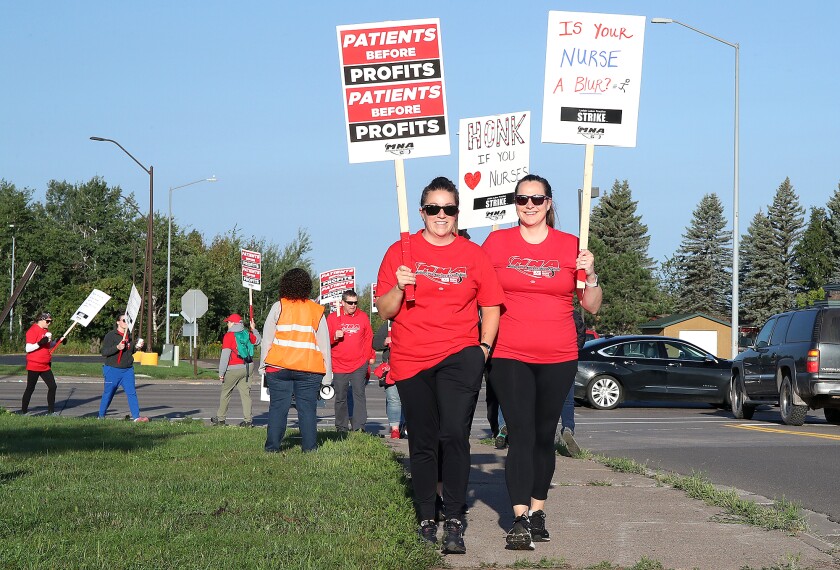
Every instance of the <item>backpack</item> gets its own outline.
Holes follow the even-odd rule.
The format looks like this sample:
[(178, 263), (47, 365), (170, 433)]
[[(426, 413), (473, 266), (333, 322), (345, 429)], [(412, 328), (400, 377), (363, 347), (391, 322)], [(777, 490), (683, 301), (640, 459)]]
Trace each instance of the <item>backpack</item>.
[(250, 340), (250, 332), (247, 330), (244, 330), (233, 333), (236, 341), (237, 354), (245, 363), (249, 363), (253, 362), (254, 346)]

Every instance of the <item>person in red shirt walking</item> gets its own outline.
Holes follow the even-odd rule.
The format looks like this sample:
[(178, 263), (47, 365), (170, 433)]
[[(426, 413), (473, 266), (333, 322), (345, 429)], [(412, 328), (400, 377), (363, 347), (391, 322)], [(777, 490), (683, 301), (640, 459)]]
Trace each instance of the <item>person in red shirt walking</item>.
[[(491, 232), (482, 246), (490, 258), (505, 293), (504, 309), (489, 369), (489, 380), (500, 402), (512, 441), (506, 458), (506, 480), (515, 520), (506, 540), (509, 549), (534, 550), (534, 541), (549, 541), (549, 534), (545, 527), (544, 507), (555, 466), (555, 432), (564, 402), (571, 388), (577, 369), (578, 352), (576, 326), (573, 317), (573, 297), (576, 293), (582, 307), (594, 315), (601, 306), (602, 294), (594, 268), (594, 256), (587, 250), (580, 250), (578, 237), (554, 229), (554, 214), (551, 187), (546, 179), (528, 174), (517, 183), (514, 201), (519, 220), (519, 227)], [(582, 269), (586, 273), (586, 283), (584, 289), (576, 290), (576, 272)]]
[(52, 334), (48, 329), (52, 322), (52, 315), (48, 312), (41, 312), (25, 336), (25, 342), (27, 378), (27, 384), (22, 399), (21, 414), (26, 414), (39, 377), (42, 378), (48, 389), (47, 397), (48, 415), (55, 415), (56, 382), (51, 367), (51, 349), (62, 341), (52, 342)]
[[(442, 477), (444, 516), (443, 553), (465, 553), (462, 516), (466, 508), (466, 496), (470, 465), (469, 433), (486, 360), (496, 335), (504, 295), (490, 261), (478, 245), (456, 234), (459, 196), (455, 185), (445, 177), (437, 177), (423, 190), (420, 203), (424, 229), (410, 236), (411, 262), (403, 265), (401, 241), (388, 248), (379, 270), (376, 290), (383, 293), (376, 302), (381, 318), (394, 320), (391, 333), (390, 375), (396, 382), (407, 424), (412, 482), (421, 538), (431, 543), (437, 543), (436, 504), (438, 476)], [(415, 301), (407, 303), (405, 293), (406, 285), (415, 285)], [(479, 329), (479, 309), (482, 317)]]
[[(358, 295), (353, 289), (342, 292), (342, 311), (328, 315), (327, 320), (330, 335), (333, 372), (333, 385), (335, 392), (335, 424), (337, 432), (346, 434), (347, 430), (363, 431), (367, 420), (367, 413), (365, 389), (368, 375), (368, 367), (375, 363), (375, 353), (372, 347), (373, 335), (368, 315), (358, 309)], [(353, 407), (352, 419), (348, 417), (348, 389), (352, 389)]]
[(253, 321), (250, 321), (250, 330), (245, 330), (242, 317), (238, 314), (231, 314), (224, 321), (227, 325), (228, 332), (223, 336), (222, 345), (218, 368), (219, 379), (222, 384), (219, 407), (216, 415), (210, 418), (211, 424), (218, 426), (226, 426), (226, 416), (233, 390), (238, 388), (243, 412), (243, 421), (239, 423), (239, 427), (253, 427), (252, 404), (250, 395), (249, 374), (249, 366), (253, 359), (253, 346), (260, 344), (262, 339)]

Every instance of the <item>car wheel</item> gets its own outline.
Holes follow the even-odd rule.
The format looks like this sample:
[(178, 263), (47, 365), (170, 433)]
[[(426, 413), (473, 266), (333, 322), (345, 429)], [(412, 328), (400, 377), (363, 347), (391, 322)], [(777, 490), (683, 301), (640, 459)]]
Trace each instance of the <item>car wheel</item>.
[(604, 410), (614, 409), (622, 399), (623, 395), (623, 389), (620, 383), (614, 378), (610, 376), (597, 376), (589, 384), (587, 388), (587, 398), (589, 402), (594, 408)]
[(746, 392), (739, 374), (734, 374), (731, 381), (730, 392), (730, 398), (731, 408), (733, 415), (736, 419), (752, 419), (756, 406), (744, 403), (746, 400)]
[(803, 425), (807, 411), (807, 406), (797, 405), (793, 404), (793, 390), (791, 381), (789, 376), (784, 376), (780, 390), (780, 399), (779, 403), (782, 420), (785, 424), (797, 426)]
[(840, 409), (832, 408), (824, 408), (824, 413), (826, 421), (835, 425), (840, 425)]

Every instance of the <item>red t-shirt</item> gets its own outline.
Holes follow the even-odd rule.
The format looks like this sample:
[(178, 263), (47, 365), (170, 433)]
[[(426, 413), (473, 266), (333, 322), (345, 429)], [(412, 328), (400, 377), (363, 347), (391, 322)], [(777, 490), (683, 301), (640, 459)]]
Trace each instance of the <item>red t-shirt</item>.
[[(245, 363), (243, 359), (238, 354), (237, 344), (234, 332), (228, 332), (224, 333), (222, 344), (222, 349), (230, 349), (231, 351), (228, 362), (228, 366), (239, 365), (244, 365)], [(256, 336), (249, 330), (249, 339), (252, 344), (256, 344)]]
[(541, 364), (571, 361), (578, 358), (576, 330), (572, 314), (575, 289), (575, 272), (579, 243), (576, 236), (549, 228), (548, 236), (541, 244), (530, 244), (523, 239), (517, 226), (509, 229), (493, 231), (487, 237), (482, 247), (491, 259), (505, 293), (505, 301), (493, 357), (517, 359), (524, 362)]
[[(373, 335), (368, 316), (363, 312), (357, 309), (352, 316), (343, 312), (340, 318), (337, 313), (330, 313), (326, 319), (330, 335), (332, 367), (334, 373), (348, 374), (357, 370), (375, 356), (372, 346)], [(343, 338), (336, 340), (335, 335), (336, 330), (344, 330)]]
[[(410, 236), (412, 263), (406, 263), (417, 275), (414, 303), (408, 305), (404, 298), (398, 314), (393, 318), (390, 361), (392, 378), (396, 381), (408, 379), (433, 366), (450, 356), (469, 346), (477, 346), (479, 341), (478, 320), (478, 306), (497, 306), (503, 303), (504, 295), (490, 261), (478, 245), (458, 235), (450, 245), (442, 246), (431, 245), (423, 236), (421, 231)], [(388, 248), (378, 272), (377, 292), (384, 295), (396, 285), (396, 269), (403, 264), (400, 241)]]
[[(51, 355), (49, 345), (41, 346), (34, 351), (26, 354), (26, 360), (27, 362), (26, 369), (31, 371), (44, 372), (50, 370), (51, 366)], [(25, 336), (25, 342), (29, 344), (37, 344), (46, 334), (49, 330), (41, 328), (36, 322), (30, 327)]]

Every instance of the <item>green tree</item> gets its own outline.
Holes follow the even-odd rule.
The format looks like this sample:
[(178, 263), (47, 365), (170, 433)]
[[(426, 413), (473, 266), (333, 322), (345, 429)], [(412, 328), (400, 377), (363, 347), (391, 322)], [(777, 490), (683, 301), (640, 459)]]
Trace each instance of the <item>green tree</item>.
[(587, 316), (587, 324), (594, 325), (599, 331), (619, 334), (639, 332), (638, 325), (658, 315), (665, 305), (656, 287), (652, 272), (655, 264), (648, 254), (649, 237), (647, 226), (641, 222), (641, 216), (636, 214), (637, 202), (633, 201), (628, 181), (616, 181), (613, 186), (593, 208), (590, 225), (590, 248), (596, 258), (596, 270), (603, 288), (603, 301), (601, 309), (595, 319)]
[(682, 243), (675, 256), (679, 274), (681, 277), (676, 300), (676, 309), (682, 313), (704, 312), (719, 316), (728, 315), (731, 305), (731, 236), (726, 230), (727, 223), (723, 215), (723, 205), (715, 193), (704, 195), (694, 212), (691, 223), (683, 237)]
[(834, 283), (840, 283), (840, 182), (827, 203), (827, 228), (831, 242), (831, 254), (834, 261), (831, 273), (831, 281)]
[(760, 326), (768, 317), (789, 307), (784, 279), (785, 272), (778, 249), (773, 240), (773, 229), (767, 215), (760, 211), (754, 217), (742, 242), (741, 249), (741, 268), (742, 274), (740, 278), (741, 316), (745, 324), (750, 323)]
[(773, 231), (773, 244), (776, 250), (774, 254), (779, 256), (783, 269), (780, 279), (785, 292), (785, 309), (793, 306), (795, 302), (795, 296), (799, 289), (797, 277), (800, 271), (797, 265), (795, 247), (800, 238), (804, 224), (804, 216), (805, 210), (800, 206), (798, 197), (795, 192), (789, 178), (786, 178), (777, 190), (772, 204), (769, 208), (767, 216)]
[[(34, 217), (31, 201), (33, 191), (29, 189), (19, 189), (13, 184), (0, 178), (0, 253), (0, 276), (0, 291), (11, 291), (11, 268), (13, 235), (15, 254), (15, 286), (20, 278), (31, 258), (31, 228), (33, 227)], [(15, 308), (14, 314), (7, 317), (14, 322), (10, 339), (8, 321), (0, 324), (0, 340), (12, 346), (17, 346), (27, 325), (28, 312), (19, 301)], [(5, 299), (0, 305), (0, 310), (6, 304), (7, 294), (0, 294), (0, 299)]]
[(834, 263), (832, 238), (830, 234), (827, 214), (825, 208), (813, 207), (811, 211), (808, 224), (795, 248), (796, 264), (799, 270), (798, 281), (801, 291), (806, 292), (822, 288), (830, 279)]

